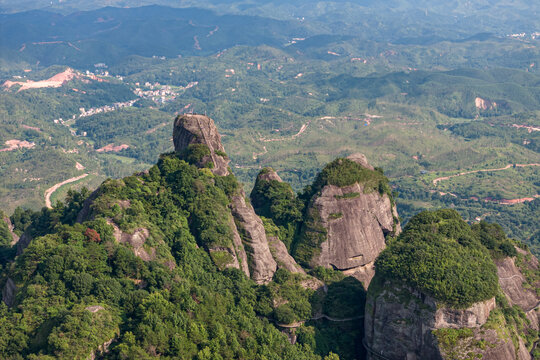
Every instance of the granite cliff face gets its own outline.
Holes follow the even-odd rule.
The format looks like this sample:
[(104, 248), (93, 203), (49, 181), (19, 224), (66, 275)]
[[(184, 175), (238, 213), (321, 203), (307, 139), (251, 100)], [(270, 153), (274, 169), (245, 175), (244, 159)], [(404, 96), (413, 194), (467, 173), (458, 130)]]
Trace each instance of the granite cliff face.
[(255, 213), (252, 206), (245, 201), (245, 194), (243, 190), (240, 190), (238, 195), (234, 195), (231, 200), (231, 208), (235, 223), (236, 228), (243, 242), (248, 261), (251, 278), (258, 283), (267, 283), (272, 280), (273, 275), (277, 269), (277, 264), (271, 253), (265, 231), (262, 221)]
[[(348, 186), (339, 186), (327, 184), (311, 199), (307, 212), (307, 219), (304, 233), (316, 233), (320, 240), (319, 249), (310, 260), (310, 267), (321, 266), (338, 270), (355, 277), (367, 287), (374, 274), (374, 260), (385, 247), (386, 236), (390, 234), (397, 235), (401, 231), (396, 208), (388, 194), (369, 189), (360, 181)], [(375, 172), (362, 154), (354, 154), (348, 158), (371, 172)]]
[[(451, 353), (465, 354), (473, 352), (483, 359), (516, 359), (515, 352), (511, 339), (501, 339), (498, 335), (496, 330), (482, 327), (486, 322), (490, 313), (495, 307), (495, 298), (483, 302), (477, 303), (466, 309), (453, 309), (439, 303), (429, 296), (409, 287), (387, 281), (380, 284), (382, 291), (368, 293), (365, 316), (365, 346), (368, 351), (368, 359), (378, 359), (377, 355), (382, 355), (386, 359), (453, 359)], [(444, 336), (445, 329), (471, 329), (462, 341), (446, 346), (438, 338)], [(482, 348), (482, 341), (490, 344)]]
[(201, 161), (199, 165), (203, 166), (211, 161), (213, 164), (212, 172), (217, 175), (224, 176), (229, 175), (228, 163), (231, 162), (225, 154), (225, 150), (221, 142), (221, 137), (215, 125), (213, 120), (206, 116), (194, 114), (185, 114), (177, 117), (174, 123), (173, 134), (173, 139), (175, 151), (179, 152), (185, 150), (189, 145), (196, 144), (202, 144), (207, 146), (211, 153), (204, 157)]
[[(231, 260), (224, 266), (239, 268), (259, 284), (268, 283), (277, 269), (277, 265), (271, 253), (262, 220), (256, 214), (251, 205), (245, 201), (246, 195), (242, 189), (237, 189), (234, 194), (230, 196), (230, 202), (229, 206), (233, 220), (230, 225), (233, 236), (233, 246), (225, 248), (209, 248), (209, 252), (226, 251), (231, 255)], [(219, 134), (213, 120), (206, 116), (200, 115), (186, 114), (177, 117), (174, 124), (173, 139), (176, 152), (181, 153), (187, 150), (192, 145), (197, 144), (206, 146), (211, 153), (205, 156), (196, 164), (200, 167), (205, 167), (212, 161), (211, 171), (218, 176), (226, 176), (231, 175), (228, 166), (229, 160), (226, 156)]]
[[(297, 214), (298, 218), (302, 217), (300, 211), (295, 212), (291, 210), (298, 201), (291, 187), (283, 181), (274, 169), (270, 168), (264, 168), (257, 176), (255, 188), (259, 187), (259, 194), (255, 189), (250, 196), (254, 206), (260, 206), (256, 210), (257, 214), (263, 214), (274, 220), (266, 220), (273, 223), (267, 226), (272, 227), (277, 232), (288, 232), (293, 236), (296, 228), (295, 217), (290, 215)], [(293, 257), (290, 254), (284, 242), (279, 237), (280, 235), (267, 232), (268, 243), (272, 254), (277, 263), (278, 268), (283, 268), (293, 273), (305, 273), (301, 266), (297, 264)], [(280, 211), (280, 217), (276, 219), (274, 215), (277, 209), (272, 206), (279, 204), (282, 208), (286, 208), (286, 212)], [(281, 225), (287, 225), (280, 229), (272, 222), (275, 221)]]
[(507, 238), (499, 225), (482, 222), (471, 225), (467, 224), (455, 210), (444, 209), (435, 211), (425, 211), (411, 218), (401, 235), (391, 242), (375, 261), (376, 274), (368, 290), (366, 302), (364, 323), (365, 333), (364, 343), (371, 359), (485, 359), (489, 360), (508, 359), (531, 359), (531, 354), (538, 342), (538, 317), (537, 308), (540, 302), (537, 293), (540, 283), (537, 259), (528, 251), (515, 247), (516, 242)]
[[(467, 353), (488, 360), (520, 359), (527, 360), (532, 359), (530, 352), (522, 337), (514, 335), (515, 344), (513, 343), (511, 325), (504, 318), (500, 310), (491, 314), (497, 307), (495, 298), (476, 303), (465, 309), (454, 309), (438, 302), (430, 296), (396, 281), (382, 279), (376, 276), (368, 292), (364, 318), (365, 334), (364, 343), (368, 353), (368, 359), (465, 359)], [(528, 252), (517, 248), (519, 254), (529, 259), (527, 263), (520, 263), (521, 269), (515, 265), (517, 258), (507, 257), (496, 260), (499, 284), (510, 305), (516, 305), (526, 314), (525, 327), (517, 330), (516, 335), (538, 331), (540, 298), (536, 294), (538, 283), (531, 287), (522, 271), (524, 267), (534, 271), (538, 268), (538, 260)], [(449, 342), (447, 333), (455, 329), (454, 335), (458, 335), (457, 340)], [(493, 318), (489, 325), (490, 313)]]
[[(528, 252), (517, 247), (518, 257), (506, 257), (502, 259), (497, 259), (496, 263), (500, 286), (511, 306), (517, 305), (524, 311), (531, 323), (530, 326), (536, 330), (539, 330), (539, 319), (540, 313), (538, 308), (540, 304), (540, 297), (536, 290), (540, 288), (540, 281), (537, 280), (530, 284), (523, 272), (525, 271), (538, 272), (539, 267), (539, 263), (538, 259)], [(517, 261), (520, 266), (515, 265)]]

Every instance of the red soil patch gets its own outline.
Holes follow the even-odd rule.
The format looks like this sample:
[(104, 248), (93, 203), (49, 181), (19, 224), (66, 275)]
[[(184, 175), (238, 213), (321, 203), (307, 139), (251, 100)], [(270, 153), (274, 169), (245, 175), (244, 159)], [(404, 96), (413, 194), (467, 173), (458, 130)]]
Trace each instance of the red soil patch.
[(12, 151), (17, 149), (20, 148), (33, 148), (35, 145), (35, 143), (26, 141), (17, 140), (13, 139), (14, 140), (9, 140), (4, 143), (9, 147), (2, 149), (0, 149), (0, 152), (8, 151)]
[(118, 146), (114, 146), (114, 144), (109, 144), (95, 151), (100, 152), (118, 152), (125, 149), (129, 148), (130, 146), (126, 144), (123, 144)]
[(536, 198), (540, 197), (539, 195), (536, 195), (532, 197), (528, 197), (517, 199), (503, 199), (498, 201), (500, 204), (509, 205), (520, 203), (533, 201)]
[(15, 85), (21, 85), (21, 87), (18, 91), (36, 88), (43, 88), (48, 87), (57, 88), (61, 86), (74, 78), (78, 76), (75, 71), (68, 67), (64, 72), (57, 74), (50, 78), (46, 80), (38, 81), (32, 81), (30, 80), (25, 82), (17, 81), (16, 82), (8, 80), (2, 85), (5, 87), (10, 88)]
[(26, 125), (22, 124), (24, 125), (21, 125), (23, 128), (37, 131), (37, 132), (41, 132), (41, 129), (37, 127), (34, 127)]

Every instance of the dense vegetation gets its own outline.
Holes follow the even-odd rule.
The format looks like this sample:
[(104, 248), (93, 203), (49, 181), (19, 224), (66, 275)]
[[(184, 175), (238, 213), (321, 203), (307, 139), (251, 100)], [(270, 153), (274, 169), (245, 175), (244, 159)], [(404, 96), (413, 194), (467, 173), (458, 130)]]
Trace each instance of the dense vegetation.
[[(439, 210), (432, 212), (423, 212), (413, 217), (396, 240), (390, 243), (377, 259), (375, 263), (377, 273), (384, 278), (402, 281), (412, 287), (432, 296), (437, 300), (445, 304), (456, 307), (468, 307), (473, 303), (486, 300), (495, 296), (498, 290), (498, 279), (495, 265), (483, 243), (487, 244), (491, 241), (510, 245), (510, 247), (500, 246), (496, 249), (502, 253), (515, 251), (511, 243), (506, 239), (495, 239), (493, 232), (497, 228), (484, 224), (471, 228), (455, 210)], [(497, 246), (493, 243), (492, 249)]]
[[(70, 191), (66, 203), (58, 202), (52, 210), (43, 208), (40, 212), (17, 209), (11, 217), (16, 232), (34, 238), (20, 256), (10, 253), (3, 263), (5, 267), (0, 282), (14, 281), (18, 289), (11, 308), (0, 304), (1, 325), (0, 356), (7, 359), (55, 357), (60, 358), (85, 358), (107, 342), (109, 350), (105, 358), (150, 358), (157, 355), (183, 359), (245, 358), (262, 359), (319, 359), (335, 350), (349, 359), (360, 355), (362, 350), (340, 340), (331, 341), (325, 336), (337, 330), (317, 321), (305, 328), (311, 336), (304, 335), (294, 347), (270, 322), (286, 324), (309, 320), (321, 312), (337, 317), (356, 316), (363, 310), (357, 296), (363, 297), (363, 287), (356, 281), (319, 269), (316, 274), (330, 283), (327, 295), (302, 286), (303, 281), (316, 281), (309, 276), (278, 269), (271, 284), (258, 286), (237, 269), (230, 269), (215, 252), (205, 250), (230, 246), (232, 239), (227, 206), (238, 186), (233, 175), (217, 178), (205, 167), (200, 168), (185, 161), (201, 152), (200, 146), (183, 153), (165, 154), (148, 172), (118, 180), (106, 180), (95, 193)], [(144, 245), (128, 240), (131, 234), (146, 232)], [(93, 201), (90, 207), (84, 204), (89, 195)], [(355, 327), (354, 336), (361, 336), (361, 328)], [(2, 239), (10, 234), (5, 232), (1, 221)], [(330, 354), (328, 359), (336, 359), (336, 354)]]
[[(161, 153), (171, 150), (169, 119), (181, 112), (207, 113), (216, 120), (238, 178), (250, 186), (262, 166), (272, 166), (293, 186), (275, 181), (257, 181), (250, 198), (268, 233), (279, 237), (302, 265), (307, 267), (327, 234), (309, 200), (325, 185), (347, 186), (361, 181), (365, 190), (391, 195), (391, 185), (380, 170), (370, 171), (342, 157), (361, 150), (375, 165), (384, 167), (399, 195), (399, 214), (411, 223), (399, 239), (391, 243), (378, 264), (378, 271), (402, 280), (451, 305), (460, 307), (493, 294), (493, 259), (517, 254), (504, 232), (527, 243), (537, 255), (540, 250), (540, 199), (513, 205), (497, 204), (498, 199), (531, 198), (539, 192), (538, 168), (520, 168), (456, 177), (433, 185), (433, 179), (469, 170), (498, 168), (513, 164), (538, 163), (539, 90), (538, 39), (505, 37), (507, 33), (538, 30), (533, 10), (524, 14), (506, 0), (485, 7), (441, 2), (415, 5), (403, 0), (388, 12), (383, 3), (328, 2), (319, 7), (306, 0), (294, 4), (268, 0), (262, 7), (232, 2), (199, 1), (196, 6), (216, 10), (154, 8), (108, 8), (63, 16), (43, 11), (1, 16), (0, 79), (43, 80), (63, 71), (67, 65), (99, 75), (82, 75), (58, 88), (0, 91), (0, 151), (12, 140), (29, 141), (34, 147), (0, 152), (0, 208), (10, 213), (17, 236), (25, 233), (34, 239), (28, 249), (17, 258), (6, 223), (0, 220), (0, 286), (12, 279), (19, 289), (12, 308), (0, 305), (0, 358), (83, 358), (113, 338), (107, 358), (206, 358), (315, 359), (336, 351), (343, 359), (362, 358), (362, 323), (330, 323), (319, 315), (353, 319), (362, 311), (365, 294), (360, 282), (328, 269), (312, 268), (309, 275), (291, 274), (280, 268), (271, 284), (259, 287), (237, 270), (229, 269), (230, 253), (218, 250), (232, 245), (228, 204), (241, 185), (234, 176), (218, 177), (197, 166), (209, 151), (203, 146), (192, 146), (183, 153), (165, 155), (146, 173), (108, 181), (93, 195), (93, 206), (83, 209), (84, 199), (107, 177), (117, 179), (150, 167)], [(175, 90), (166, 101), (139, 98), (133, 107), (79, 117), (81, 106), (87, 110), (136, 99), (134, 88), (152, 89), (156, 81)], [(53, 193), (53, 209), (41, 209), (46, 188), (84, 173), (89, 176), (70, 185), (83, 191), (70, 191), (66, 185)], [(287, 324), (305, 321), (297, 330), (298, 344), (293, 347), (272, 323)], [(326, 294), (304, 286), (312, 274), (328, 285)], [(455, 212), (443, 211), (412, 216), (421, 210), (454, 207), (469, 223), (486, 220), (470, 227)], [(50, 4), (68, 13), (76, 7), (98, 6), (74, 1)], [(147, 237), (142, 246), (114, 239), (120, 234)], [(515, 309), (502, 306), (505, 321), (524, 322)], [(130, 146), (119, 152), (95, 152), (108, 144)], [(531, 285), (539, 274), (523, 270)], [(522, 266), (528, 259), (518, 252), (515, 263)], [(81, 208), (86, 215), (81, 224), (75, 222)], [(476, 105), (477, 97), (486, 101), (486, 108)], [(293, 194), (311, 183), (301, 195)]]
[(311, 195), (318, 193), (325, 185), (332, 185), (340, 187), (345, 187), (357, 183), (362, 186), (365, 193), (376, 191), (383, 195), (385, 194), (392, 198), (391, 190), (388, 179), (384, 175), (381, 169), (373, 170), (364, 167), (356, 162), (346, 158), (338, 158), (325, 166), (317, 176), (312, 186), (308, 186), (304, 191), (303, 198), (311, 198)]
[(260, 178), (273, 169), (264, 168), (259, 174), (253, 189), (250, 195), (251, 202), (257, 214), (272, 220), (279, 229), (279, 239), (290, 249), (299, 225), (302, 220), (302, 213), (304, 206), (303, 202), (297, 198), (290, 185), (273, 179), (267, 180)]

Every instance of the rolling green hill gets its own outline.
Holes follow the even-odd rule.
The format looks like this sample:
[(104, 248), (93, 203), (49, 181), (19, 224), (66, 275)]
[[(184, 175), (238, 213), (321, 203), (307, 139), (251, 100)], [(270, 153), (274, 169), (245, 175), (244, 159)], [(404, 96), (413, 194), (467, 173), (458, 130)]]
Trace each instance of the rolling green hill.
[[(393, 33), (388, 21), (405, 8), (413, 11), (407, 2), (396, 2), (392, 11), (381, 18), (368, 17), (362, 25), (344, 16), (341, 29), (330, 14), (357, 6), (349, 3), (326, 9), (326, 26), (320, 26), (323, 14), (301, 20), (279, 15), (280, 19), (257, 17), (270, 9), (287, 9), (286, 3), (269, 2), (253, 7), (232, 7), (233, 16), (222, 9), (231, 3), (212, 3), (212, 11), (197, 9), (171, 9), (157, 6), (141, 9), (107, 8), (63, 15), (40, 11), (0, 15), (2, 43), (0, 70), (2, 81), (43, 81), (63, 71), (71, 63), (80, 75), (61, 87), (17, 91), (17, 87), (0, 91), (0, 146), (8, 148), (6, 141), (24, 141), (31, 145), (0, 152), (0, 207), (9, 213), (19, 205), (37, 210), (45, 204), (46, 190), (87, 173), (87, 177), (61, 187), (50, 195), (53, 202), (65, 195), (70, 186), (95, 186), (108, 177), (116, 178), (147, 168), (162, 152), (171, 151), (170, 120), (175, 114), (185, 112), (205, 113), (215, 118), (237, 175), (249, 191), (260, 168), (272, 165), (298, 192), (311, 181), (324, 164), (336, 157), (363, 151), (374, 165), (384, 167), (398, 193), (399, 214), (406, 220), (419, 210), (454, 205), (468, 221), (486, 217), (501, 222), (510, 235), (529, 242), (536, 238), (532, 220), (537, 216), (536, 201), (512, 205), (500, 204), (502, 200), (529, 199), (538, 194), (537, 167), (472, 174), (433, 184), (434, 178), (454, 175), (460, 172), (500, 168), (512, 164), (539, 164), (538, 138), (540, 91), (538, 39), (505, 37), (505, 24), (493, 35), (474, 35), (495, 26), (487, 20), (468, 32), (414, 34), (405, 19), (391, 24), (402, 27), (402, 33)], [(380, 10), (379, 5), (365, 3), (361, 10), (368, 13)], [(460, 3), (454, 10), (458, 17), (467, 12), (467, 5)], [(291, 7), (317, 13), (300, 1)], [(137, 100), (129, 106), (115, 108), (115, 104)], [(445, 4), (436, 5), (433, 11), (446, 12)], [(97, 109), (113, 106), (114, 111), (97, 113)], [(472, 8), (476, 17), (488, 10)], [(518, 5), (504, 14), (519, 14)], [(373, 32), (349, 30), (370, 27)], [(434, 25), (434, 15), (423, 20)], [(202, 51), (195, 48), (195, 36)], [(42, 42), (63, 41), (59, 43), (36, 44)], [(500, 8), (504, 1), (491, 5)], [(467, 28), (464, 21), (457, 28)]]

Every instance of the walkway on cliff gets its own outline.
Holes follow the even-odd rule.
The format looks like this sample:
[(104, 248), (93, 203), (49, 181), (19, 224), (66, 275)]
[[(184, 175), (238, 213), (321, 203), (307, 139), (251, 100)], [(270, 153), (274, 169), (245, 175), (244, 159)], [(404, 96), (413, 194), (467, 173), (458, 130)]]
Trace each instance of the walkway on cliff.
[(276, 325), (283, 328), (296, 328), (301, 326), (307, 321), (312, 320), (316, 320), (325, 319), (332, 322), (346, 322), (359, 319), (363, 319), (365, 315), (354, 316), (356, 317), (340, 318), (336, 318), (323, 314), (318, 314), (308, 320), (299, 321), (294, 323), (289, 324), (285, 324), (277, 323), (276, 321)]

